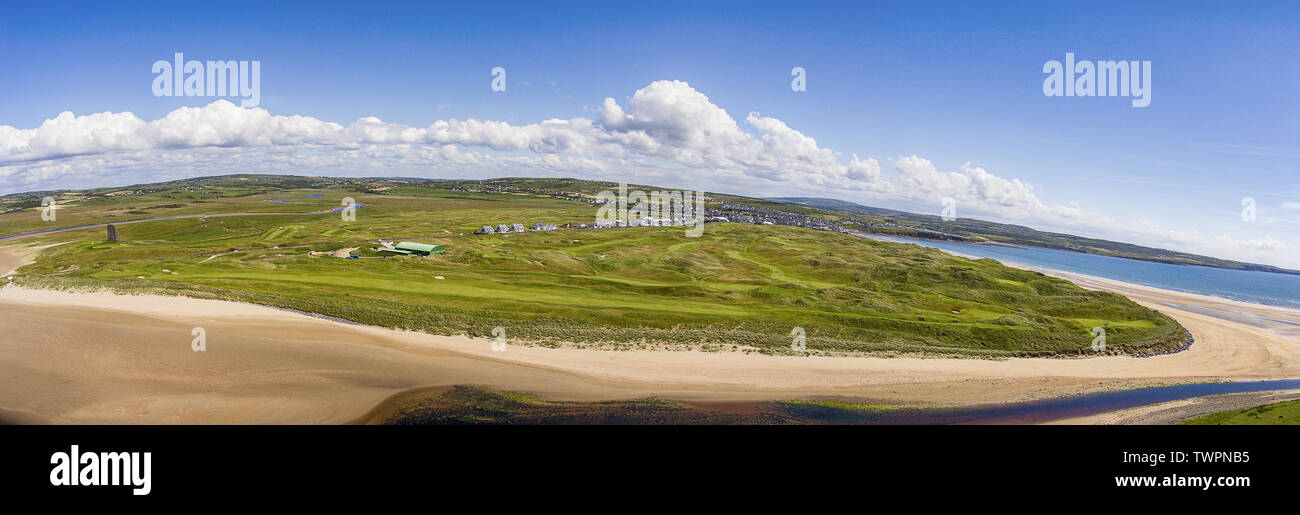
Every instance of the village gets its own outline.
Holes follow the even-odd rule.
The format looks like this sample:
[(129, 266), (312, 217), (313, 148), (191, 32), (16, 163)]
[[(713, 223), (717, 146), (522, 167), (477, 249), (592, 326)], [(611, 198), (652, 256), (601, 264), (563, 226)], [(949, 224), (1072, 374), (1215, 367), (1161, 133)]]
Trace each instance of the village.
[[(745, 223), (757, 225), (782, 225), (808, 228), (816, 230), (847, 233), (851, 231), (842, 224), (823, 217), (757, 207), (744, 204), (723, 202), (720, 207), (705, 207), (703, 217), (705, 223)], [(548, 231), (560, 229), (606, 229), (628, 227), (694, 226), (697, 222), (693, 217), (681, 217), (633, 216), (625, 219), (597, 220), (590, 223), (533, 223), (527, 230), (522, 223), (494, 224), (484, 225), (473, 233), (477, 235), (488, 235), (522, 233), (529, 231)], [(551, 198), (597, 205), (604, 205), (608, 200), (575, 192), (523, 187), (505, 184), (479, 184), (472, 187), (452, 187), (448, 189), (472, 193), (504, 193), (509, 192), (533, 194)], [(866, 224), (866, 222), (850, 219), (851, 223)]]

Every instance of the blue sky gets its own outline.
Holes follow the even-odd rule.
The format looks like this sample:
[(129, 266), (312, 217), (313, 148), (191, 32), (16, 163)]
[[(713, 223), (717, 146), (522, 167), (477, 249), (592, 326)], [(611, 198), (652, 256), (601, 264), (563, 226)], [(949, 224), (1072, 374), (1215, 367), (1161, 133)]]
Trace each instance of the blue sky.
[[(1300, 69), (1292, 61), (1300, 52), (1300, 4), (1101, 3), (1050, 9), (1034, 3), (655, 3), (645, 6), (594, 4), (480, 3), (466, 7), (427, 4), (221, 3), (218, 10), (176, 4), (12, 6), (0, 21), (0, 65), (6, 81), (0, 101), (0, 192), (131, 184), (191, 175), (240, 172), (447, 177), (526, 175), (594, 177), (759, 195), (816, 195), (937, 214), (940, 196), (956, 196), (960, 215), (1300, 268)], [(188, 59), (261, 60), (261, 108), (272, 117), (299, 116), (348, 128), (368, 116), (370, 131), (424, 130), (440, 120), (505, 122), (397, 141), (293, 124), (294, 137), (267, 135), (288, 125), (217, 108), (165, 126), (172, 131), (219, 131), (217, 139), (159, 135), (147, 125), (183, 107), (206, 108), (215, 97), (154, 97), (150, 65), (179, 51)], [(1134, 109), (1126, 98), (1046, 97), (1042, 92), (1044, 61), (1063, 60), (1067, 51), (1087, 60), (1151, 60), (1151, 105)], [(593, 120), (596, 128), (554, 133), (540, 121)], [(137, 118), (82, 119), (42, 126), (66, 110), (77, 116), (108, 112)], [(790, 70), (797, 65), (808, 70), (807, 92), (790, 91)], [(507, 69), (508, 91), (490, 91), (490, 69)], [(633, 121), (604, 123), (608, 97)], [(1243, 196), (1256, 200), (1256, 221), (1241, 219)], [(740, 140), (713, 109), (722, 109), (749, 140)], [(979, 193), (962, 191), (972, 177), (985, 186)]]

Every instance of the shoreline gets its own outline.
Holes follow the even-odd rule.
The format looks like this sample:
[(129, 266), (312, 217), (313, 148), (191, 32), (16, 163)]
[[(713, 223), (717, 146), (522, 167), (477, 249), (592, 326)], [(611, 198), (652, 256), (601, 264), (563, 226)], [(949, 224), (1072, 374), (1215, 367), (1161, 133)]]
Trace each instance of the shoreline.
[(873, 240), (916, 245), (934, 249), (948, 254), (973, 260), (986, 259), (994, 259), (1006, 266), (1026, 270), (1034, 271), (1053, 276), (1066, 275), (1112, 282), (1118, 284), (1186, 294), (1255, 306), (1264, 306), (1300, 310), (1300, 305), (1290, 304), (1270, 304), (1191, 291), (1147, 285), (1103, 278), (1096, 276), (996, 258), (989, 258), (957, 251), (925, 245), (926, 241), (959, 245), (968, 245), (989, 246), (1050, 251), (1111, 258), (1116, 259), (1173, 266), (1198, 267), (1210, 269), (1300, 276), (1300, 273), (1290, 273), (1262, 270), (1250, 270), (1219, 267), (1197, 264), (1171, 263), (1089, 253), (1044, 247), (995, 243), (981, 243), (926, 239), (911, 237), (884, 235), (868, 233), (849, 233), (853, 236)]
[[(8, 314), (0, 328), (12, 337), (0, 344), (0, 413), (22, 413), (52, 423), (341, 423), (357, 420), (394, 395), (411, 390), (469, 384), (528, 393), (555, 400), (624, 400), (654, 396), (688, 402), (764, 401), (832, 397), (866, 399), (885, 404), (955, 407), (1015, 402), (1162, 384), (1216, 380), (1256, 380), (1300, 377), (1300, 339), (1239, 321), (1237, 310), (1300, 320), (1300, 311), (1171, 291), (1067, 273), (1081, 288), (1126, 290), (1120, 294), (1172, 316), (1196, 336), (1196, 344), (1182, 352), (1145, 358), (1115, 356), (1075, 359), (1043, 358), (980, 359), (769, 356), (723, 351), (621, 351), (513, 346), (494, 353), (488, 339), (434, 335), (338, 322), (260, 305), (179, 297), (64, 292), (0, 287), (0, 305)], [(192, 327), (205, 326), (208, 350), (203, 353), (190, 351)], [(1179, 309), (1171, 305), (1219, 309), (1225, 313)]]
[(1209, 414), (1247, 408), (1280, 402), (1300, 399), (1300, 390), (1272, 390), (1259, 392), (1233, 393), (1190, 398), (1142, 406), (1088, 416), (1064, 419), (1048, 422), (1047, 425), (1167, 425)]

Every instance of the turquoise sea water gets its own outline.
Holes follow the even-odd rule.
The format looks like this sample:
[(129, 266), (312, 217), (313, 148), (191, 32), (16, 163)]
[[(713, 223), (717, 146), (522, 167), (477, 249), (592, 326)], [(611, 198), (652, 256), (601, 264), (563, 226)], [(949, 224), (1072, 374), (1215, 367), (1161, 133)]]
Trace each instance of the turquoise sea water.
[(921, 245), (966, 257), (995, 259), (1006, 264), (1070, 272), (1165, 289), (1207, 295), (1253, 303), (1300, 308), (1300, 275), (1220, 269), (1208, 267), (1174, 265), (1056, 250), (1028, 247), (1011, 247), (969, 244), (880, 236), (872, 235), (877, 239)]

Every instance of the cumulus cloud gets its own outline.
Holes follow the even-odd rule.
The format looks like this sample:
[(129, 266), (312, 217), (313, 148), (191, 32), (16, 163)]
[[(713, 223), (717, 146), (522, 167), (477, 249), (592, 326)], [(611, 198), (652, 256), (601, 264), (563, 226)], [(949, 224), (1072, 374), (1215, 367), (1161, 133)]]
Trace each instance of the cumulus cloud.
[[(1285, 252), (1285, 243), (1272, 238), (1238, 240), (1176, 232), (1137, 224), (1124, 225), (1075, 205), (1051, 205), (1040, 199), (1037, 186), (1016, 178), (1004, 178), (969, 162), (948, 171), (917, 155), (892, 157), (888, 174), (875, 158), (841, 154), (775, 117), (750, 112), (740, 121), (685, 82), (664, 80), (637, 90), (624, 104), (606, 97), (591, 117), (557, 118), (521, 125), (501, 121), (472, 119), (436, 120), (423, 128), (391, 123), (369, 116), (344, 125), (307, 116), (274, 115), (262, 108), (244, 108), (222, 99), (201, 107), (184, 107), (148, 123), (129, 112), (81, 115), (64, 112), (30, 130), (0, 125), (0, 193), (56, 188), (76, 188), (156, 181), (233, 172), (474, 177), (527, 174), (648, 182), (661, 179), (665, 185), (755, 194), (831, 196), (848, 200), (888, 199), (938, 207), (944, 197), (957, 200), (961, 216), (984, 213), (996, 219), (1059, 228), (1078, 228), (1102, 234), (1126, 234), (1145, 244), (1164, 242), (1177, 249), (1232, 247), (1262, 253)], [(1300, 203), (1285, 203), (1284, 208), (1300, 208)]]
[(715, 105), (703, 94), (681, 81), (657, 81), (635, 92), (631, 99), (626, 113), (612, 98), (606, 98), (601, 111), (601, 125), (614, 136), (631, 133), (648, 137), (650, 141), (662, 143), (658, 148), (667, 148), (687, 152), (731, 151), (735, 146), (749, 144), (752, 138), (743, 132), (732, 117), (723, 109)]
[(595, 121), (587, 118), (555, 119), (524, 125), (488, 120), (437, 120), (425, 128), (388, 123), (374, 117), (361, 118), (347, 126), (303, 116), (276, 116), (261, 108), (243, 108), (222, 99), (203, 107), (184, 107), (148, 123), (128, 112), (77, 116), (65, 111), (34, 130), (0, 126), (0, 166), (116, 152), (211, 147), (327, 146), (342, 150), (358, 149), (371, 145), (451, 145), (509, 151), (580, 156), (586, 164), (632, 159), (669, 163), (707, 173), (733, 173), (803, 186), (857, 190), (881, 190), (879, 162), (855, 156), (845, 165), (838, 154), (777, 119), (750, 112), (744, 121), (759, 133), (757, 137), (745, 131), (730, 114), (683, 81), (657, 81), (635, 92), (624, 109), (614, 98), (606, 98)]
[(1112, 221), (1099, 214), (1085, 211), (1074, 205), (1048, 205), (1038, 198), (1035, 185), (1019, 180), (1002, 178), (968, 162), (955, 171), (939, 171), (931, 161), (915, 155), (897, 157), (891, 163), (898, 176), (892, 192), (920, 202), (937, 204), (944, 198), (952, 198), (960, 205), (969, 206), (977, 210), (1012, 218), (1029, 218), (1058, 225), (1069, 225), (1087, 222), (1106, 224)]
[(80, 116), (65, 111), (36, 129), (20, 130), (7, 126), (0, 126), (0, 164), (53, 159), (68, 156), (161, 148), (188, 148), (208, 146), (246, 146), (295, 145), (333, 141), (344, 128), (340, 125), (302, 116), (272, 116), (265, 109), (239, 107), (225, 100), (218, 100), (202, 108), (182, 107), (155, 121), (146, 123), (130, 112), (116, 113), (106, 112)]

